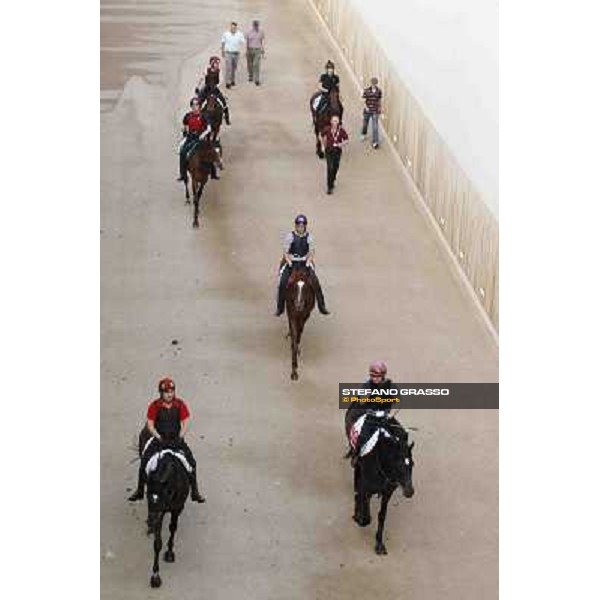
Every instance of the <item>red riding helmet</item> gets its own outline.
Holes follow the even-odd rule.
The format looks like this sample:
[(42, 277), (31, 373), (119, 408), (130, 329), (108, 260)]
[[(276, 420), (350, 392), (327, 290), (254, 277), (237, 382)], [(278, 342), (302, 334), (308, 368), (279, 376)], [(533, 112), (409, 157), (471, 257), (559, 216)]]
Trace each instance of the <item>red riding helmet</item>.
[(380, 360), (375, 360), (370, 364), (369, 369), (369, 376), (379, 376), (384, 377), (387, 372), (387, 367), (384, 361)]
[(175, 384), (174, 382), (171, 378), (168, 377), (164, 378), (159, 382), (158, 387), (159, 393), (161, 393), (175, 390)]

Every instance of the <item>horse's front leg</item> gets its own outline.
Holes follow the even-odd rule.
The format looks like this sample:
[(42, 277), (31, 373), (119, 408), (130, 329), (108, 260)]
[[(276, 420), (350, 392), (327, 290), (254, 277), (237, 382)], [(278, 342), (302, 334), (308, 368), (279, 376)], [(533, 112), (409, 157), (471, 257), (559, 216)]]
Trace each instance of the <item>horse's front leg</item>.
[(293, 321), (291, 317), (287, 317), (289, 318), (289, 325), (291, 345), (292, 361), (292, 366), (291, 379), (295, 381), (298, 379), (298, 374), (297, 370), (298, 366), (298, 334), (295, 322)]
[(317, 156), (321, 159), (323, 159), (325, 155), (324, 154), (322, 148), (322, 144), (321, 139), (318, 133), (318, 132), (315, 131), (316, 141), (316, 152)]
[(154, 557), (153, 570), (150, 582), (152, 588), (160, 587), (162, 582), (159, 573), (159, 558), (162, 547), (162, 539), (161, 535), (163, 518), (165, 514), (161, 512), (156, 518), (154, 525)]
[(301, 340), (302, 338), (305, 321), (302, 321), (298, 323), (297, 337), (297, 356), (300, 357), (301, 355)]
[(177, 529), (178, 523), (178, 519), (181, 511), (172, 511), (171, 516), (169, 527), (170, 534), (167, 545), (167, 549), (164, 555), (164, 561), (171, 563), (175, 561), (175, 555), (173, 551), (174, 541), (174, 537)]
[(200, 198), (202, 194), (203, 184), (195, 182), (194, 187), (194, 208), (193, 225), (194, 229), (199, 227), (199, 208)]
[(190, 204), (190, 196), (189, 192), (188, 181), (187, 176), (185, 180), (184, 179), (185, 188), (186, 200), (186, 204)]
[(376, 534), (375, 552), (379, 555), (387, 555), (387, 550), (383, 541), (383, 533), (387, 510), (388, 503), (393, 493), (393, 489), (392, 491), (384, 491), (382, 495), (380, 510), (378, 514), (378, 528)]
[(369, 525), (371, 521), (370, 508), (370, 499), (363, 489), (361, 478), (361, 467), (357, 464), (354, 468), (354, 482), (355, 504), (355, 511), (352, 519), (361, 527), (365, 527)]

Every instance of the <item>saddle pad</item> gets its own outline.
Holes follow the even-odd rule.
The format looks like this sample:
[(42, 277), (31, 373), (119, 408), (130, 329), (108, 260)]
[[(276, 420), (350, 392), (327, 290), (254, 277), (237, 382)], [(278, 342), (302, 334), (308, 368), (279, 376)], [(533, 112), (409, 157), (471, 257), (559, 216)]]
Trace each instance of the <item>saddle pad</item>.
[[(383, 427), (380, 426), (375, 428), (369, 437), (362, 444), (360, 448), (359, 454), (361, 457), (367, 455), (375, 448), (380, 436), (391, 437), (388, 431)], [(364, 414), (354, 423), (350, 429), (349, 436), (349, 440), (352, 447), (355, 451), (358, 446), (365, 421), (368, 415)], [(374, 412), (375, 416), (383, 416), (384, 412)]]
[(201, 140), (195, 140), (190, 147), (190, 148), (187, 153), (186, 158), (189, 161), (191, 157), (194, 153), (200, 146), (201, 142)]
[(154, 454), (148, 461), (146, 468), (146, 474), (148, 475), (155, 470), (158, 464), (159, 459), (167, 454), (171, 454), (177, 457), (181, 462), (186, 470), (190, 473), (192, 472), (192, 468), (185, 457), (183, 453), (179, 452), (169, 449), (165, 449)]
[(360, 452), (361, 457), (366, 455), (370, 453), (374, 449), (376, 445), (379, 440), (380, 436), (390, 438), (391, 436), (387, 430), (380, 426), (362, 446)]
[(315, 113), (320, 102), (322, 95), (319, 95), (315, 97), (312, 104), (312, 108)]
[(356, 449), (362, 428), (364, 424), (367, 415), (365, 414), (358, 419), (356, 421), (352, 426), (350, 430), (350, 443), (353, 449)]

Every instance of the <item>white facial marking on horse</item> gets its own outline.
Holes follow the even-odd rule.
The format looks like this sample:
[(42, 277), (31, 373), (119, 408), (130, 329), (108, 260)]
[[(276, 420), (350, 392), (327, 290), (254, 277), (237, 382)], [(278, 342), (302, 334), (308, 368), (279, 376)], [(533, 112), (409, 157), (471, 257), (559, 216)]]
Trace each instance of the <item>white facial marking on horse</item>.
[(297, 285), (298, 285), (298, 292), (297, 303), (300, 303), (302, 293), (302, 289), (304, 285), (304, 283), (303, 281), (299, 281)]
[(410, 460), (409, 458), (405, 458), (405, 463), (407, 466), (410, 465)]

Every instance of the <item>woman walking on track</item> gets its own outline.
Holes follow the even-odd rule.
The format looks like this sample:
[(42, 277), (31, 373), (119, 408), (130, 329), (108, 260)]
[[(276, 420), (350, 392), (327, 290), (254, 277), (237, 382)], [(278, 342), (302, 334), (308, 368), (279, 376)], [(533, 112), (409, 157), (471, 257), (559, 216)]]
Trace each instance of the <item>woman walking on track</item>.
[(347, 145), (349, 138), (347, 133), (344, 128), (340, 125), (340, 118), (335, 115), (331, 117), (330, 126), (324, 129), (321, 135), (325, 151), (327, 166), (327, 194), (332, 194), (340, 164), (343, 146)]

